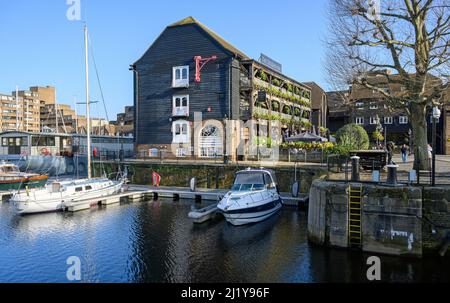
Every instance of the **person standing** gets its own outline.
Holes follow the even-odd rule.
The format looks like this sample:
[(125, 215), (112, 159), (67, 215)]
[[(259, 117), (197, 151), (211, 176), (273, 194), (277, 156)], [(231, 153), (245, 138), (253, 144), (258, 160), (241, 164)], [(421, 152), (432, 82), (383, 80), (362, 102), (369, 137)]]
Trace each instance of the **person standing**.
[(430, 145), (429, 143), (427, 146), (428, 156), (428, 157), (431, 161), (432, 155), (432, 153), (433, 149)]
[(407, 144), (403, 144), (402, 149), (401, 147), (401, 151), (403, 163), (406, 163), (407, 161), (408, 153), (408, 149), (406, 145)]

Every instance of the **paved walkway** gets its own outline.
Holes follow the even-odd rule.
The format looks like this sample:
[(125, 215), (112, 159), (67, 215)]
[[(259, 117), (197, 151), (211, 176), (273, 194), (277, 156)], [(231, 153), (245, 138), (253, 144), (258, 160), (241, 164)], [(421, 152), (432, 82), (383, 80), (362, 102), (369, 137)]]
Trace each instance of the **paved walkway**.
[[(181, 159), (177, 160), (167, 159), (161, 161), (160, 159), (126, 159), (124, 164), (131, 164), (133, 163), (142, 164), (146, 163), (151, 164), (162, 164), (195, 165), (224, 166), (223, 159), (209, 160), (185, 160)], [(321, 167), (326, 168), (328, 164), (324, 163), (298, 162), (286, 162), (282, 161), (278, 162), (269, 162), (247, 161), (232, 162), (230, 161), (228, 165), (251, 166), (278, 167), (287, 167), (285, 168), (293, 167), (297, 164), (300, 167)], [(450, 177), (450, 155), (436, 155), (436, 173), (448, 173)], [(409, 156), (406, 163), (403, 163), (400, 154), (395, 154), (393, 157), (393, 161), (400, 166), (398, 171), (409, 171), (413, 169), (414, 155)], [(116, 161), (101, 161), (104, 163), (106, 162), (117, 163)]]
[[(436, 172), (445, 174), (446, 172), (450, 177), (450, 156), (446, 155), (437, 155), (436, 158)], [(397, 164), (399, 165), (399, 170), (404, 171), (409, 171), (413, 169), (414, 157), (414, 155), (408, 156), (407, 162), (403, 163), (401, 156), (402, 155), (397, 155), (397, 154), (393, 156), (393, 161)]]

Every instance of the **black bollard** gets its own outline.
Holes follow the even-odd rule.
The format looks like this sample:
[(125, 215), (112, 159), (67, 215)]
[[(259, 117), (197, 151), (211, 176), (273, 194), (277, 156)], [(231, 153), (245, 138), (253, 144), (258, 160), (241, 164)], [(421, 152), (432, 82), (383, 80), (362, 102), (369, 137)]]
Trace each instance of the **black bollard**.
[(388, 171), (387, 182), (385, 182), (389, 185), (396, 186), (397, 184), (397, 170), (399, 166), (397, 165), (389, 164), (391, 165), (387, 165)]
[(352, 156), (354, 157), (351, 157), (352, 165), (352, 174), (351, 181), (355, 182), (360, 181), (359, 164), (360, 157), (356, 156)]

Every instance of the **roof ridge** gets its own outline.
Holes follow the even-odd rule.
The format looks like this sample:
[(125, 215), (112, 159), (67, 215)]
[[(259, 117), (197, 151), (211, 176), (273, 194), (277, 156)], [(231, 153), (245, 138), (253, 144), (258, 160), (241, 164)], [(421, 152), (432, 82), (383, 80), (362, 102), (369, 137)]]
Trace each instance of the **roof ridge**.
[(224, 39), (208, 27), (193, 17), (189, 16), (185, 18), (168, 26), (168, 28), (186, 25), (191, 24), (196, 24), (202, 29), (224, 48), (232, 53), (240, 55), (240, 56), (245, 59), (249, 59), (251, 58), (235, 47), (230, 43)]

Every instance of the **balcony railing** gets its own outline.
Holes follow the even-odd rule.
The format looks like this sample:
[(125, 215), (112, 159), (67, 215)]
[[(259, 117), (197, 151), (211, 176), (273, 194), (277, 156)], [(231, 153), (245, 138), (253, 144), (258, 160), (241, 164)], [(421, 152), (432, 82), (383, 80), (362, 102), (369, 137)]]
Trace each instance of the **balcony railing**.
[(175, 117), (185, 117), (189, 116), (189, 108), (187, 107), (175, 107), (177, 108), (173, 108), (172, 116)]

